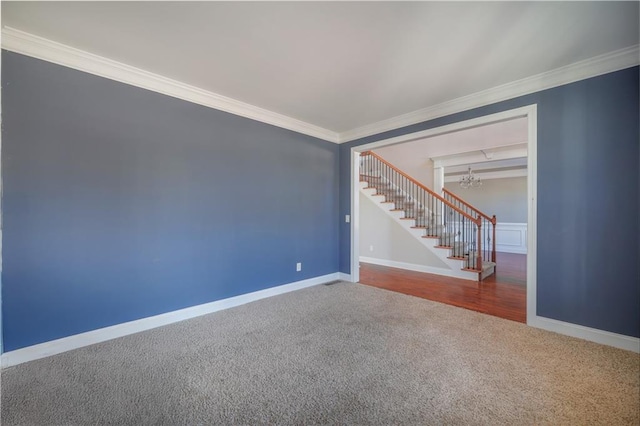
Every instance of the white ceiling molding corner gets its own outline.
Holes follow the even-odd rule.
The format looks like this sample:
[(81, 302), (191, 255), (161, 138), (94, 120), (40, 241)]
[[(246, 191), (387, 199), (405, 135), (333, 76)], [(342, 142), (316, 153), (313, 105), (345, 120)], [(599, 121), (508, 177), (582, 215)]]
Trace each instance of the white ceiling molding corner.
[(403, 127), (510, 99), (586, 79), (632, 67), (640, 64), (640, 45), (636, 45), (621, 49), (526, 78), (489, 89), (426, 108), (343, 132), (339, 134), (338, 143), (343, 143)]
[(163, 94), (272, 125), (335, 143), (338, 143), (338, 133), (274, 112), (208, 91), (137, 68), (22, 31), (9, 27), (3, 27), (2, 32), (2, 48), (17, 53), (43, 60)]

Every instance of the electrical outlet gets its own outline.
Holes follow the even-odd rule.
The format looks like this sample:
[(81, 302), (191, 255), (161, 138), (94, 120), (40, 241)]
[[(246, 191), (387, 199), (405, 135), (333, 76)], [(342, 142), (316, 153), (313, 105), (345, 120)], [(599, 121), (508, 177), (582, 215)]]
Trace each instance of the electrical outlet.
[(370, 245), (369, 250), (371, 252), (375, 251), (374, 250), (374, 246), (372, 245)]
[(298, 272), (302, 270), (302, 263), (298, 262), (300, 263), (296, 263), (296, 271), (298, 271)]
[(346, 223), (350, 223), (350, 215), (346, 215), (345, 217), (345, 221)]

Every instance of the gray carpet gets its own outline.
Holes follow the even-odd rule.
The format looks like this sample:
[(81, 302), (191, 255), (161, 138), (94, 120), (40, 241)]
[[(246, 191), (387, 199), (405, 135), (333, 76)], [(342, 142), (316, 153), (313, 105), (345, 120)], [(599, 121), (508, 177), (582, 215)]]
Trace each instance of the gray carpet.
[(517, 323), (413, 297), (357, 284), (340, 283), (329, 286), (321, 285), (6, 369), (2, 374), (2, 425), (195, 425), (230, 424), (382, 424), (386, 425), (449, 424), (566, 424), (639, 425), (640, 355), (535, 329)]

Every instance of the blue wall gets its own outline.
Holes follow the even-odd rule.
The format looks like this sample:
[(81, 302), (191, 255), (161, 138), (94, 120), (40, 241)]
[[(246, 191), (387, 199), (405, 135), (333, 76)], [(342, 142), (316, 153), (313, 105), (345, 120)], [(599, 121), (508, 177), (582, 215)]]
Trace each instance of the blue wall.
[[(350, 212), (350, 147), (532, 104), (538, 103), (538, 315), (640, 338), (640, 177), (638, 67), (629, 69), (388, 132), (338, 146), (331, 143), (16, 54), (3, 52), (2, 94), (3, 112), (3, 260), (2, 287), (4, 348), (5, 352), (45, 341), (332, 272), (350, 272), (350, 227), (340, 219)], [(293, 265), (300, 260), (305, 267), (297, 274)]]
[[(4, 351), (8, 351), (77, 333), (338, 271), (338, 145), (14, 53), (2, 52), (3, 148), (3, 261), (2, 284)], [(295, 272), (295, 262), (303, 262), (303, 272)]]
[[(340, 146), (340, 215), (350, 214), (350, 151), (351, 147), (533, 104), (538, 104), (537, 226), (537, 315), (640, 338), (640, 223), (638, 218), (640, 214), (639, 89), (639, 67), (629, 69), (582, 81), (358, 140)], [(349, 224), (340, 223), (340, 271), (350, 273), (350, 239)]]

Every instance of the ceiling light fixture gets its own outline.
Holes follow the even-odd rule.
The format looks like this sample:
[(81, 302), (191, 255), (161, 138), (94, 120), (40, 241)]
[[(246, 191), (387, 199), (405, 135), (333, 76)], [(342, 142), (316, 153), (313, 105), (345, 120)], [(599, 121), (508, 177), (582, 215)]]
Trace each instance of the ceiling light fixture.
[(460, 179), (459, 184), (461, 188), (465, 189), (469, 188), (480, 187), (482, 183), (481, 179), (475, 176), (475, 175), (472, 171), (471, 167), (469, 166), (467, 175), (463, 175)]

